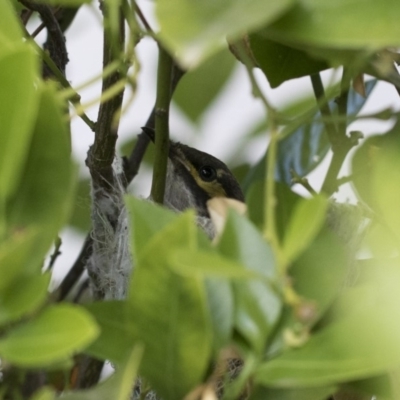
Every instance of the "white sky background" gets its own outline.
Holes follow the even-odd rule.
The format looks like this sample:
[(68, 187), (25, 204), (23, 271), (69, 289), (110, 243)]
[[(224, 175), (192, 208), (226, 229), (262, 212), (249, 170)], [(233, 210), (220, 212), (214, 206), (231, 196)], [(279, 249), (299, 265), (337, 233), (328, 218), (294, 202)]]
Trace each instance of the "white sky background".
[[(170, 118), (171, 134), (172, 138), (212, 154), (224, 162), (234, 150), (233, 144), (266, 114), (260, 102), (252, 97), (250, 86), (244, 67), (238, 65), (232, 77), (219, 97), (206, 113), (198, 126), (192, 125), (176, 107), (172, 108)], [(67, 43), (70, 61), (67, 67), (67, 77), (74, 88), (101, 72), (102, 62), (102, 31), (100, 13), (96, 7), (83, 6), (67, 33)], [(153, 107), (156, 87), (157, 47), (152, 39), (143, 39), (137, 47), (137, 54), (141, 65), (138, 80), (138, 87), (135, 99), (128, 111), (123, 117), (120, 128), (120, 140), (124, 141), (139, 133)], [(272, 104), (278, 108), (312, 94), (312, 88), (308, 77), (294, 80), (282, 84), (279, 88), (271, 89), (262, 73), (257, 72), (258, 80)], [(83, 239), (82, 235), (71, 229), (67, 229), (63, 234), (62, 255), (57, 259), (55, 267), (55, 279), (60, 279), (72, 264), (80, 250)], [(81, 168), (81, 174), (88, 174), (84, 162), (89, 147), (93, 142), (93, 133), (78, 117), (72, 121), (72, 141), (74, 157)], [(381, 82), (374, 90), (363, 110), (365, 115), (389, 107), (400, 109), (400, 98), (392, 86)], [(388, 131), (391, 123), (365, 120), (350, 125), (348, 130), (360, 130), (366, 135)], [(150, 189), (150, 174), (141, 172), (132, 185), (134, 193), (147, 197)], [(256, 140), (244, 156), (254, 164), (266, 150), (268, 138)], [(329, 164), (330, 155), (309, 177), (310, 185), (318, 190)], [(79, 92), (82, 97), (82, 105), (100, 96), (101, 81)], [(137, 2), (153, 27), (157, 26), (151, 16), (152, 3), (147, 0)], [(342, 202), (354, 198), (349, 188), (343, 187), (336, 197)], [(96, 121), (98, 105), (86, 111), (90, 118)], [(332, 70), (321, 74), (325, 83), (332, 79)], [(299, 193), (305, 194), (302, 188), (294, 187)], [(129, 98), (130, 93), (126, 92), (125, 99)], [(30, 31), (37, 26), (30, 27)]]

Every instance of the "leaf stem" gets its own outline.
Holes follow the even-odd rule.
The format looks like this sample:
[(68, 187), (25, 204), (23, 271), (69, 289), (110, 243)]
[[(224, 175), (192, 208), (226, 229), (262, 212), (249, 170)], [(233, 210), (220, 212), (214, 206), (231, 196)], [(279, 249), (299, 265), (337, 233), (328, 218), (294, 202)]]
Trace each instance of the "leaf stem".
[(169, 110), (171, 85), (170, 84), (173, 62), (171, 57), (161, 45), (159, 45), (159, 54), (157, 78), (157, 92), (155, 112), (155, 162), (153, 172), (153, 176), (151, 192), (151, 196), (154, 201), (161, 204), (163, 203), (166, 179), (169, 144)]

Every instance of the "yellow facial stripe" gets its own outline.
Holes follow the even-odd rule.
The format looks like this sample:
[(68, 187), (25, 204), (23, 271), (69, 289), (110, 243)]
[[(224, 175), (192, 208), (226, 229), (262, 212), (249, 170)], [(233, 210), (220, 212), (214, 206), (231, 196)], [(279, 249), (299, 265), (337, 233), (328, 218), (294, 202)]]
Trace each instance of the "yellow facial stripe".
[[(204, 181), (199, 175), (197, 170), (185, 156), (181, 152), (179, 160), (185, 167), (190, 173), (195, 180), (198, 186), (204, 190), (211, 198), (216, 197), (226, 197), (226, 193), (223, 187), (216, 179), (212, 181), (208, 182)], [(217, 169), (217, 176), (220, 177), (226, 172), (221, 169)]]

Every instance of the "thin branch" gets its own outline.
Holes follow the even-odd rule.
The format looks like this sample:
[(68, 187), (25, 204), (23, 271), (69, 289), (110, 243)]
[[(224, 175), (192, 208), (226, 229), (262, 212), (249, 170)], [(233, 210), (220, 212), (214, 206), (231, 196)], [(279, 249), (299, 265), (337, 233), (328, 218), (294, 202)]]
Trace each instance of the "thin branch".
[[(310, 76), (315, 96), (322, 116), (327, 117), (331, 117), (332, 115), (328, 102), (327, 102), (321, 78), (319, 72)], [(331, 122), (326, 122), (325, 125), (329, 140), (333, 146), (336, 141), (337, 137), (337, 130), (333, 121)]]
[(153, 172), (153, 176), (151, 192), (152, 199), (156, 202), (162, 204), (164, 197), (166, 178), (168, 156), (169, 144), (169, 108), (171, 96), (171, 78), (173, 61), (171, 57), (161, 45), (159, 45), (159, 54), (157, 80), (157, 93), (155, 113), (155, 162)]
[(141, 10), (140, 8), (135, 1), (134, 4), (135, 11), (141, 21), (148, 32), (152, 35), (154, 35), (154, 32), (151, 27)]
[(50, 257), (49, 264), (46, 270), (49, 271), (52, 269), (55, 263), (55, 262), (61, 253), (60, 249), (62, 244), (62, 241), (60, 237), (57, 237), (54, 244), (54, 250)]
[[(334, 136), (333, 137), (329, 136), (332, 147), (333, 156), (323, 183), (321, 191), (330, 196), (332, 194), (338, 189), (337, 178), (344, 161), (349, 151), (358, 141), (356, 138), (348, 137), (346, 133), (347, 124), (344, 122), (340, 122)], [(347, 69), (343, 69), (343, 74), (341, 84), (341, 93), (337, 101), (339, 111), (341, 115), (347, 115), (347, 104), (349, 85), (350, 80)], [(331, 123), (326, 123), (327, 130)]]
[(309, 182), (307, 178), (302, 177), (298, 175), (296, 171), (293, 169), (291, 169), (290, 172), (292, 176), (292, 180), (293, 184), (299, 184), (303, 186), (310, 194), (314, 196), (318, 194), (317, 193), (312, 187)]

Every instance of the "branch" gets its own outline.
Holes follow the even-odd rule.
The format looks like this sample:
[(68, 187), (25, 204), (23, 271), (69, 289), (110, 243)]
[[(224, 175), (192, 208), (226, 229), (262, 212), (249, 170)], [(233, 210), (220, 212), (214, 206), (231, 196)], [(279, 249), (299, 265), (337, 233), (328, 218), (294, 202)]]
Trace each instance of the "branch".
[(159, 44), (159, 54), (157, 80), (157, 93), (155, 113), (155, 162), (153, 172), (153, 176), (151, 192), (151, 196), (154, 201), (161, 204), (163, 203), (166, 179), (169, 144), (169, 107), (171, 96), (171, 86), (170, 84), (173, 64), (172, 59), (163, 47)]
[[(335, 192), (338, 187), (337, 178), (344, 161), (349, 151), (359, 140), (353, 135), (349, 138), (346, 134), (347, 125), (345, 121), (339, 121), (335, 134), (332, 136), (328, 134), (332, 147), (333, 156), (324, 181), (322, 187), (321, 191), (325, 193), (329, 196)], [(341, 92), (339, 98), (336, 100), (338, 105), (339, 115), (341, 116), (347, 114), (347, 102), (350, 79), (347, 71), (344, 67), (341, 84)], [(328, 126), (331, 126), (331, 123), (327, 122), (325, 124), (328, 132)]]

